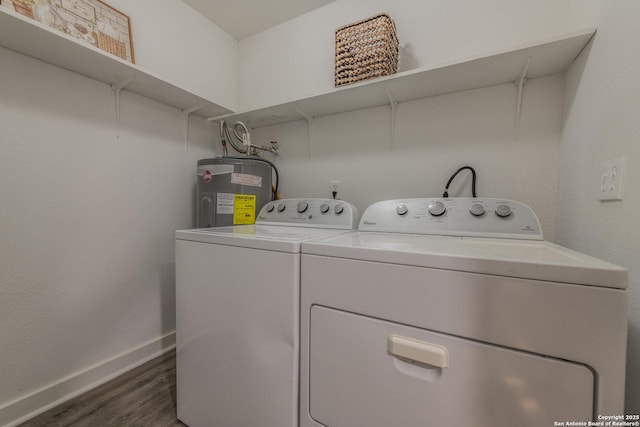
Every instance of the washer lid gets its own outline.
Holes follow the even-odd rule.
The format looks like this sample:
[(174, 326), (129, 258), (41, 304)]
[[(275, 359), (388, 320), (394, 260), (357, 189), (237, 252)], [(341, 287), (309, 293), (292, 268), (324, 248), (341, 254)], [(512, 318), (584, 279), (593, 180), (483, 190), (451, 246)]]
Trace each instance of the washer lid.
[(222, 227), (185, 230), (178, 230), (175, 234), (176, 239), (215, 244), (244, 247), (294, 253), (300, 253), (300, 242), (316, 238), (327, 237), (348, 232), (350, 230), (339, 230), (323, 228), (297, 227), (253, 224)]
[(512, 277), (626, 289), (627, 285), (627, 270), (621, 267), (580, 253), (546, 241), (497, 239), (468, 237), (437, 236), (391, 233), (363, 232), (359, 231), (302, 243), (302, 253), (361, 260), (488, 274)]

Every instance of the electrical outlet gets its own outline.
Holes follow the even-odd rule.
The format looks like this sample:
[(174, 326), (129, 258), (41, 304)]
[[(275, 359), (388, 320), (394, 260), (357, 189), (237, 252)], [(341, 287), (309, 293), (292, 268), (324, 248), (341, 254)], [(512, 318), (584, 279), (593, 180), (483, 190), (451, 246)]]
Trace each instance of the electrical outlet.
[(331, 193), (333, 198), (335, 199), (339, 199), (338, 192), (339, 186), (341, 182), (340, 180), (331, 180)]
[(622, 200), (623, 188), (624, 156), (605, 161), (602, 164), (599, 185), (598, 200), (603, 201), (611, 201)]

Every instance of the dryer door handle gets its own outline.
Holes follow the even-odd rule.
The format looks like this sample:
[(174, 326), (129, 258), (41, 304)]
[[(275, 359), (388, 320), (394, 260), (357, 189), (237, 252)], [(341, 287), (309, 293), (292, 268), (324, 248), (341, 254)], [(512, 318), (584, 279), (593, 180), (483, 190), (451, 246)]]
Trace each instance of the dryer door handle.
[(388, 337), (387, 348), (389, 353), (396, 356), (441, 368), (445, 368), (449, 366), (449, 357), (448, 350), (444, 347), (439, 345), (393, 334)]

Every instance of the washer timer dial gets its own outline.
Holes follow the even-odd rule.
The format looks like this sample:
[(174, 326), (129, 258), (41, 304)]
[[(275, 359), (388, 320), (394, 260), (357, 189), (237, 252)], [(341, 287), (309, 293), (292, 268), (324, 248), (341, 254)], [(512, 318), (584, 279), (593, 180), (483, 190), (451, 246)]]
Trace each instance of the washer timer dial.
[(485, 209), (483, 205), (478, 203), (476, 203), (472, 205), (470, 209), (470, 213), (475, 216), (481, 216), (485, 213)]
[(499, 217), (505, 218), (511, 215), (512, 211), (510, 206), (505, 204), (501, 204), (496, 207), (495, 212)]
[(304, 213), (308, 208), (308, 202), (306, 201), (301, 201), (297, 203), (297, 212), (300, 213)]
[(432, 201), (428, 206), (428, 212), (433, 216), (439, 216), (443, 215), (446, 211), (446, 208), (444, 204), (440, 201)]

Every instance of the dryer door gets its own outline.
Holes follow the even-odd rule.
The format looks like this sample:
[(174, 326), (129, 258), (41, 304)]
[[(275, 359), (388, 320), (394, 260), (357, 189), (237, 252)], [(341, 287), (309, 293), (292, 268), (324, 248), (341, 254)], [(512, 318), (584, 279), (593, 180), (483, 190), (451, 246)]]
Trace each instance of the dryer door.
[(499, 427), (528, 426), (553, 426), (555, 421), (587, 421), (593, 418), (594, 378), (591, 370), (582, 365), (393, 323), (319, 306), (312, 306), (310, 328), (309, 409), (311, 418), (322, 425), (331, 427), (448, 426), (486, 426)]

